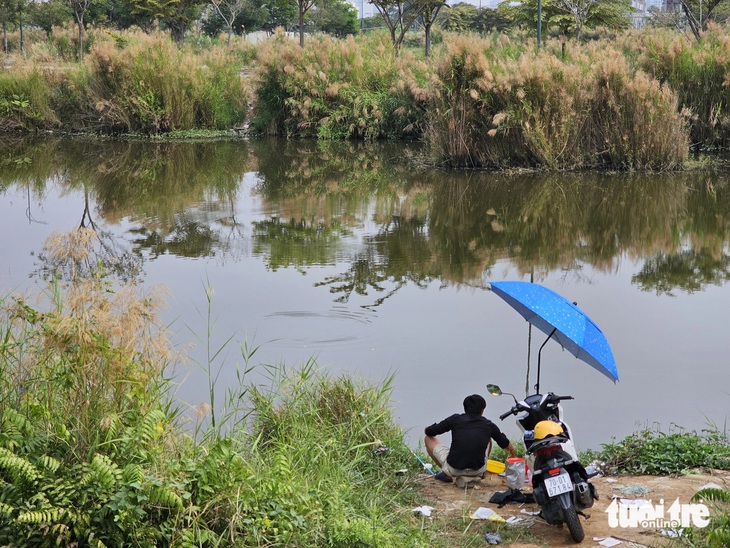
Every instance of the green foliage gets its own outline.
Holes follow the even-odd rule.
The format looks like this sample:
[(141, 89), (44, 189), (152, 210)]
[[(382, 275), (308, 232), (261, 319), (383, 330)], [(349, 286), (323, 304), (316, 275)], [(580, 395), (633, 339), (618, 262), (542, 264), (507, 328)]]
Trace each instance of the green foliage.
[(6, 71), (0, 72), (0, 130), (31, 130), (43, 128), (52, 123), (53, 119), (53, 114), (50, 108), (50, 88), (40, 71), (33, 69), (28, 71), (23, 70), (10, 72)]
[(676, 95), (641, 72), (632, 70), (623, 58), (607, 44), (592, 44), (576, 49), (569, 58), (562, 58), (560, 42), (551, 41), (540, 51), (526, 49), (524, 42), (516, 42), (504, 36), (485, 38), (458, 36), (449, 39), (447, 51), (436, 67), (438, 93), (429, 109), (430, 124), (427, 139), (436, 162), (453, 166), (484, 167), (530, 166), (564, 169), (599, 167), (619, 169), (676, 169), (687, 156), (688, 147), (684, 119), (678, 114)]
[(356, 33), (358, 29), (358, 10), (350, 3), (345, 0), (319, 0), (307, 14), (307, 23), (313, 27), (316, 31), (325, 33), (340, 37)]
[(90, 86), (93, 91), (91, 99), (96, 106), (102, 129), (127, 132), (141, 132), (154, 134), (171, 131), (190, 130), (194, 128), (227, 129), (243, 121), (247, 107), (247, 97), (244, 83), (239, 74), (239, 70), (228, 54), (220, 50), (215, 50), (200, 56), (176, 47), (168, 39), (139, 37), (123, 50), (108, 45), (104, 48), (99, 47), (91, 52)]
[[(542, 36), (554, 34), (580, 39), (587, 30), (595, 29), (600, 27), (614, 31), (626, 30), (632, 25), (630, 16), (634, 9), (628, 0), (616, 0), (595, 2), (591, 0), (576, 0), (568, 2), (564, 0), (542, 0)], [(530, 0), (522, 3), (502, 2), (497, 9), (516, 25), (523, 25), (532, 35), (536, 35), (537, 23), (537, 0)]]
[[(428, 545), (422, 532), (410, 528), (409, 513), (398, 510), (413, 503), (409, 478), (392, 474), (412, 461), (388, 407), (390, 378), (379, 387), (370, 387), (347, 378), (331, 379), (316, 371), (313, 361), (295, 371), (269, 367), (269, 387), (242, 385), (231, 391), (226, 412), (220, 422), (192, 438), (178, 421), (178, 411), (166, 402), (168, 383), (161, 378), (167, 338), (154, 330), (153, 300), (113, 302), (124, 294), (123, 288), (76, 277), (58, 287), (47, 310), (32, 307), (20, 299), (4, 299), (0, 326), (0, 545), (15, 546), (276, 546), (393, 546)], [(242, 348), (244, 360), (252, 358), (253, 350)], [(388, 451), (373, 452), (387, 443)], [(66, 299), (78, 307), (67, 307)]]
[(360, 139), (369, 140), (418, 136), (423, 128), (423, 99), (427, 70), (425, 66), (406, 56), (395, 58), (385, 35), (370, 35), (360, 42), (351, 37), (341, 42), (322, 37), (313, 39), (307, 48), (300, 48), (290, 40), (282, 36), (260, 48), (256, 91), (257, 105), (254, 121), (255, 129), (261, 133), (327, 139)]
[(694, 468), (730, 470), (730, 441), (726, 434), (714, 429), (707, 430), (700, 433), (681, 431), (668, 434), (648, 429), (644, 429), (628, 436), (622, 440), (602, 445), (602, 450), (598, 452), (589, 452), (586, 457), (591, 460), (596, 459), (604, 463), (607, 470), (611, 473), (649, 474), (652, 475), (685, 473)]
[(692, 497), (692, 502), (699, 502), (709, 505), (711, 514), (708, 527), (702, 528), (687, 528), (680, 539), (680, 544), (689, 548), (701, 547), (716, 548), (723, 548), (730, 545), (730, 491), (718, 488), (703, 488)]

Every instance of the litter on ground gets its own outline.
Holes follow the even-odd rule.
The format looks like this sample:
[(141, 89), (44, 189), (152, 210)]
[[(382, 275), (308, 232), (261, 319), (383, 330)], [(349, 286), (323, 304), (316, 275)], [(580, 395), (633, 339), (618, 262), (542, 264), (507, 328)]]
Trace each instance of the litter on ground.
[(621, 541), (612, 537), (594, 537), (593, 540), (597, 542), (601, 546), (609, 548), (623, 543)]
[(470, 515), (471, 519), (484, 519), (492, 521), (500, 522), (504, 523), (506, 520), (503, 518), (493, 510), (489, 508), (484, 507), (480, 507)]

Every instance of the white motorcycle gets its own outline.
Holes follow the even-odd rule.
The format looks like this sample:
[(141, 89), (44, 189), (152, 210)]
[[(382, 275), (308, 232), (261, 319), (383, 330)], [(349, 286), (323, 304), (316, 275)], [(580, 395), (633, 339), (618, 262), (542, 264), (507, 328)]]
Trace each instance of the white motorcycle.
[(510, 415), (525, 414), (517, 418), (517, 424), (522, 431), (528, 467), (532, 473), (531, 479), (535, 501), (541, 506), (540, 516), (550, 524), (560, 526), (565, 523), (574, 541), (581, 542), (585, 535), (578, 515), (587, 516), (581, 511), (592, 506), (598, 495), (576, 453), (568, 425), (562, 421), (563, 412), (560, 402), (573, 399), (573, 396), (558, 396), (552, 393), (531, 395), (519, 401), (511, 394), (502, 392), (498, 385), (488, 384), (487, 388), (490, 394), (497, 396), (504, 394), (512, 396), (514, 400), (514, 406), (507, 412), (500, 416), (501, 421)]

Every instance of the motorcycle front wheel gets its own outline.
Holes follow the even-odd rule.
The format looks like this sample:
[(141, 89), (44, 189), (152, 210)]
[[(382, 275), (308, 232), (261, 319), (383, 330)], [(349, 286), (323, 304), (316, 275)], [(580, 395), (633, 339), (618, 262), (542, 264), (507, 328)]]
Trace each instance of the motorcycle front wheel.
[(576, 542), (580, 542), (584, 539), (585, 535), (582, 525), (579, 520), (575, 507), (571, 505), (568, 509), (564, 510), (565, 520), (572, 539)]

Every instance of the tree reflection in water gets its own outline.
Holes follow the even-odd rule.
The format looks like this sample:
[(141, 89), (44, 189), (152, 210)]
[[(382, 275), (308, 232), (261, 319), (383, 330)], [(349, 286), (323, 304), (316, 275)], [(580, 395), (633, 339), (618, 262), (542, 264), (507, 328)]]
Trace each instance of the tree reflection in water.
[(120, 241), (106, 248), (136, 260), (119, 261), (129, 278), (142, 263), (166, 254), (184, 257), (216, 257), (222, 261), (237, 261), (249, 253), (262, 257), (270, 270), (344, 264), (343, 271), (314, 282), (318, 286), (327, 286), (337, 302), (346, 302), (354, 295), (373, 297), (365, 306), (377, 306), (407, 284), (422, 286), (431, 282), (482, 286), (497, 263), (508, 260), (524, 273), (536, 273), (537, 279), (553, 271), (579, 272), (583, 264), (609, 273), (624, 256), (643, 263), (632, 279), (641, 289), (662, 294), (699, 291), (710, 284), (724, 284), (730, 277), (730, 193), (727, 173), (704, 170), (667, 174), (506, 174), (482, 172), (449, 172), (419, 167), (417, 145), (270, 141), (185, 143), (5, 139), (0, 164), (0, 189), (23, 187), (40, 203), (50, 186), (60, 187), (65, 194), (80, 191), (85, 197), (85, 213), (108, 232), (123, 220), (130, 226), (115, 236), (128, 247), (119, 251)]

